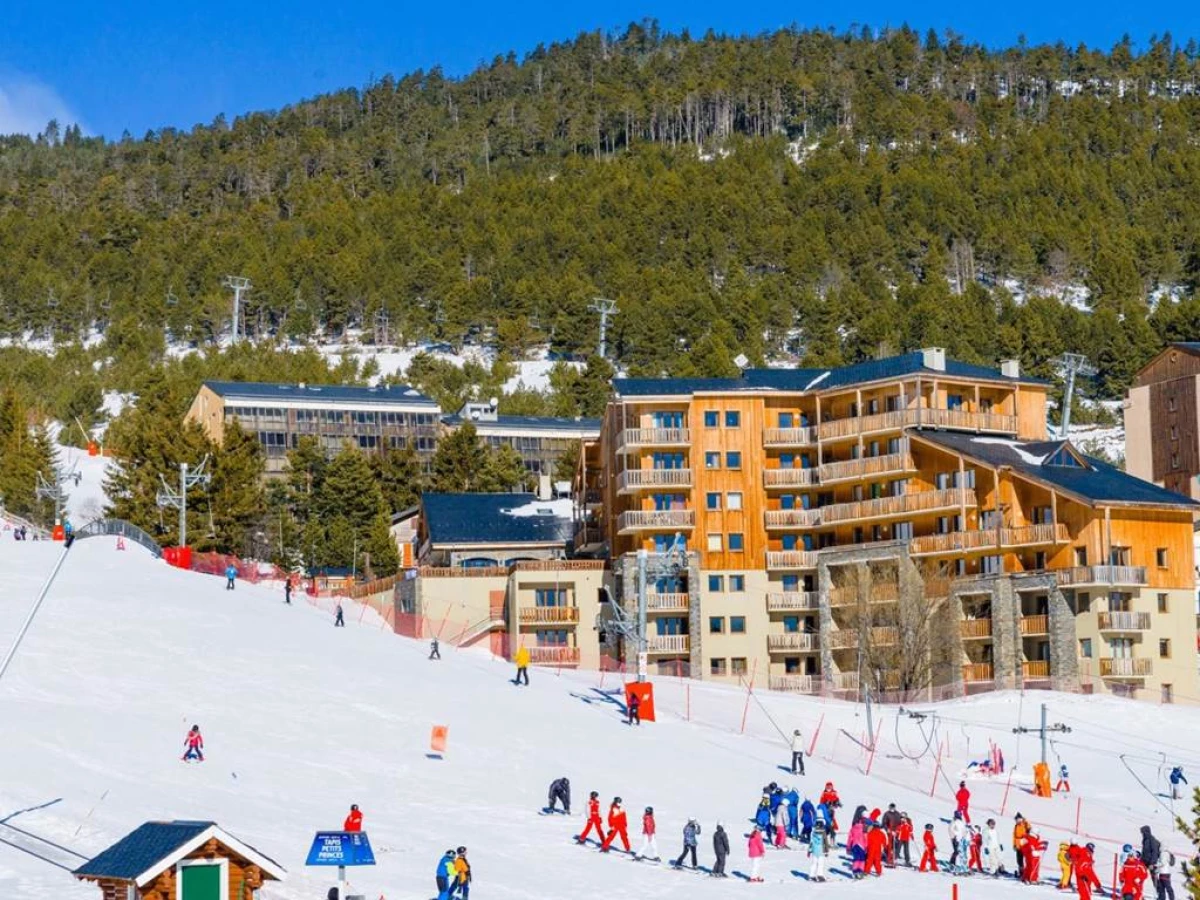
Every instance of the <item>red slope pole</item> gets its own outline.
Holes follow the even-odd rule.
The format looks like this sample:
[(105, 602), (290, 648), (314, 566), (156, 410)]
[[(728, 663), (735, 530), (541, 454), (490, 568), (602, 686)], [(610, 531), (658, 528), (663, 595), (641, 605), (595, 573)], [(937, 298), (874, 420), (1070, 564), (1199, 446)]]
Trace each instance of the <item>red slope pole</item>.
[(813, 757), (819, 736), (822, 728), (825, 715), (826, 714), (822, 713), (817, 727), (814, 733), (808, 754), (809, 758)]
[(740, 733), (744, 734), (745, 727), (748, 713), (757, 665), (757, 660), (755, 659), (752, 668), (751, 678), (749, 682), (741, 725)]
[(1003, 816), (1005, 812), (1007, 800), (1011, 786), (1013, 774), (1011, 769), (1006, 784), (1006, 789), (1003, 798), (1000, 814)]

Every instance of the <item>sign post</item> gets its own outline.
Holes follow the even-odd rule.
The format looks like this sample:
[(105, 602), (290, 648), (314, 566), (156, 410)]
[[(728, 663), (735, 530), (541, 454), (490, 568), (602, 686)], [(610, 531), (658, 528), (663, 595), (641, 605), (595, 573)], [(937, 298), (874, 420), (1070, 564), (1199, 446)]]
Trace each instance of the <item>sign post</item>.
[(306, 866), (336, 866), (338, 870), (338, 900), (345, 900), (345, 870), (347, 866), (375, 865), (374, 856), (366, 832), (331, 831), (316, 833), (309, 851)]

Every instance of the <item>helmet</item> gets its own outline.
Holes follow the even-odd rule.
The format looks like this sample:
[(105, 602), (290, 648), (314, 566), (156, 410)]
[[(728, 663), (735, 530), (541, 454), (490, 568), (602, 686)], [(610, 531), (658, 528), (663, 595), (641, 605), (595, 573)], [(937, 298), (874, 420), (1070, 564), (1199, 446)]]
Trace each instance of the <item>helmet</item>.
[(795, 729), (794, 731), (794, 735), (800, 735), (801, 733), (799, 729)]
[(615, 796), (613, 803), (618, 805), (622, 803), (622, 798), (618, 796), (616, 798)]
[(458, 855), (465, 855), (467, 852), (467, 848), (464, 846), (459, 846), (457, 850)]
[(589, 796), (594, 799), (599, 797), (599, 793), (596, 791), (591, 791)]
[(961, 820), (962, 818), (962, 813), (960, 810), (956, 810), (954, 814), (954, 819), (957, 820)]
[(456, 852), (452, 849), (447, 849), (444, 854), (444, 855), (449, 856), (454, 856)]
[(1123, 853), (1129, 854), (1133, 852), (1133, 847), (1127, 843), (1123, 845), (1122, 850)]
[(1086, 849), (1090, 852), (1093, 852), (1095, 849), (1095, 844), (1090, 842), (1085, 845)]
[(645, 809), (645, 813), (648, 814), (653, 814), (653, 808), (649, 806), (648, 805)]
[(826, 782), (825, 786), (825, 790), (832, 790), (833, 788), (833, 783), (831, 782)]
[(354, 811), (358, 811), (359, 808), (357, 804), (352, 804), (351, 806), (351, 810)]

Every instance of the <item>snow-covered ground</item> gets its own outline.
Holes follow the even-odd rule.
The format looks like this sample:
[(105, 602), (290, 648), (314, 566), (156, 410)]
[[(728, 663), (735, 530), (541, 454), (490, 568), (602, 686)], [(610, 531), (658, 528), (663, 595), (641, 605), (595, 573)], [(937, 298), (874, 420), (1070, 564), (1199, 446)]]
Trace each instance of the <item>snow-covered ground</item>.
[[(264, 898), (323, 898), (330, 872), (303, 867), (313, 831), (338, 827), (351, 803), (361, 804), (379, 865), (353, 872), (352, 892), (371, 898), (429, 898), (437, 859), (445, 848), (466, 845), (475, 870), (475, 894), (499, 900), (726, 898), (745, 892), (747, 822), (765, 782), (795, 782), (811, 797), (832, 779), (843, 797), (845, 822), (856, 805), (900, 804), (920, 826), (933, 821), (943, 849), (952, 791), (969, 761), (986, 756), (989, 740), (999, 741), (1014, 773), (1012, 781), (968, 776), (977, 820), (994, 810), (1008, 848), (1013, 813), (1022, 811), (1054, 845), (1079, 828), (1099, 845), (1098, 869), (1107, 883), (1114, 850), (1149, 823), (1177, 853), (1188, 846), (1173, 830), (1162, 777), (1167, 762), (1200, 770), (1200, 710), (1049, 693), (997, 694), (939, 705), (938, 717), (917, 722), (888, 707), (875, 709), (878, 750), (873, 759), (859, 746), (867, 727), (860, 705), (755, 691), (663, 678), (654, 681), (660, 721), (631, 729), (622, 724), (613, 676), (534, 670), (528, 689), (511, 684), (512, 667), (480, 650), (444, 651), (441, 662), (427, 661), (427, 647), (348, 617), (349, 627), (334, 630), (327, 610), (282, 604), (278, 591), (246, 585), (227, 593), (220, 579), (171, 569), (133, 545), (121, 553), (109, 537), (78, 541), (0, 689), (0, 819), (84, 854), (93, 854), (148, 819), (211, 819), (285, 865), (289, 878), (263, 892)], [(690, 815), (702, 823), (701, 862), (711, 864), (711, 826), (721, 818), (732, 838), (731, 879), (723, 883), (603, 855), (572, 843), (590, 789), (624, 798), (635, 844), (642, 807), (655, 807), (663, 855), (678, 853), (680, 830)], [(0, 541), (0, 647), (7, 646), (60, 549), (54, 544)], [(96, 888), (74, 884), (65, 872), (0, 843), (0, 897), (96, 900)], [(1027, 792), (1037, 737), (1014, 738), (1014, 725), (1036, 726), (1041, 702), (1073, 731), (1056, 737), (1049, 760), (1069, 763), (1075, 795), (1036, 800)], [(853, 885), (837, 859), (827, 893), (948, 897), (946, 878), (890, 871), (879, 881)], [(802, 890), (803, 852), (770, 851), (763, 876), (789, 892)], [(572, 780), (575, 817), (539, 816), (550, 780), (565, 774)], [(804, 779), (781, 771), (793, 727), (817, 741)], [(197, 766), (180, 762), (183, 735), (194, 722), (203, 728), (209, 760)], [(976, 878), (967, 891), (986, 900), (1025, 896), (1027, 887)], [(427, 757), (431, 725), (450, 727), (445, 759)]]

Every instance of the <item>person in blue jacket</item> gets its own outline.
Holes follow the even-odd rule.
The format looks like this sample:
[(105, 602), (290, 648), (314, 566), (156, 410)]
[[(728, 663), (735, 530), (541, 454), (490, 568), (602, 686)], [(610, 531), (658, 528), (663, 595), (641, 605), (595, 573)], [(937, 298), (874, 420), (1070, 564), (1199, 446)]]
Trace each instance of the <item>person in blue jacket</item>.
[(1182, 794), (1180, 784), (1188, 784), (1187, 780), (1184, 776), (1182, 766), (1177, 765), (1171, 771), (1169, 777), (1171, 788), (1171, 799), (1181, 799)]
[(769, 787), (769, 805), (771, 816), (774, 817), (776, 811), (780, 805), (784, 796), (784, 792), (774, 781)]
[(800, 807), (800, 797), (797, 791), (793, 788), (789, 788), (785, 794), (785, 798), (788, 804), (787, 808), (788, 818), (787, 835), (793, 839), (799, 839), (800, 835), (799, 819)]
[(225, 574), (227, 579), (226, 590), (234, 590), (238, 571), (235, 565), (231, 564), (226, 567)]
[(456, 855), (455, 850), (447, 850), (438, 862), (435, 877), (438, 894), (438, 900), (449, 900), (454, 890), (457, 878)]
[(800, 838), (801, 842), (808, 842), (812, 834), (812, 830), (816, 820), (816, 809), (810, 800), (806, 798), (801, 805), (800, 816), (800, 823), (801, 827)]
[(770, 828), (772, 816), (770, 808), (770, 802), (768, 797), (764, 796), (760, 802), (755, 814), (754, 819), (757, 826), (762, 830), (766, 831)]
[(834, 827), (834, 814), (832, 808), (827, 804), (822, 803), (817, 806), (817, 815), (819, 819), (825, 823), (825, 828), (828, 841), (830, 845), (836, 846), (836, 831)]

